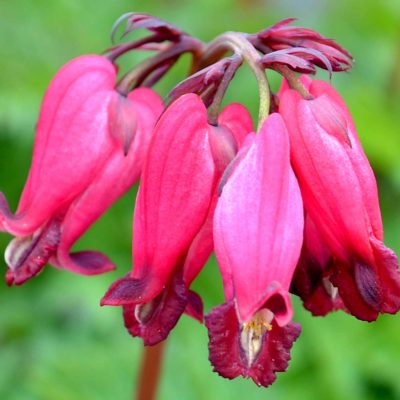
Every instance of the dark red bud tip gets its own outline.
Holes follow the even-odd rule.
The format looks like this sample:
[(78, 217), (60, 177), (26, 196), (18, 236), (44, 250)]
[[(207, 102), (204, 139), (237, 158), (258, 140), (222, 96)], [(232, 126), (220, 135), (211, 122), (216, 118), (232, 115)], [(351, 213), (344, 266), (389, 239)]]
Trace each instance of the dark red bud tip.
[(102, 306), (106, 305), (113, 306), (121, 306), (134, 304), (138, 304), (143, 302), (143, 298), (145, 291), (147, 287), (147, 281), (145, 280), (134, 279), (129, 275), (116, 281), (112, 284), (104, 296), (101, 300), (100, 305)]
[(273, 321), (267, 329), (241, 325), (238, 321), (233, 301), (214, 308), (204, 319), (208, 330), (209, 340), (209, 360), (218, 374), (229, 379), (233, 379), (240, 375), (246, 378), (251, 378), (257, 385), (266, 387), (272, 384), (276, 378), (276, 372), (282, 372), (287, 369), (290, 358), (290, 349), (301, 332), (300, 324), (290, 323), (284, 327), (280, 327)]
[[(290, 27), (286, 25), (294, 20), (288, 19), (278, 23), (271, 27), (260, 32), (256, 36), (255, 44), (261, 51), (270, 52), (280, 52), (284, 50), (295, 50), (297, 56), (319, 67), (326, 69), (331, 73), (333, 71), (345, 71), (351, 68), (353, 59), (350, 53), (336, 43), (334, 40), (324, 37), (317, 32), (312, 30), (300, 27)], [(303, 68), (301, 61), (294, 58), (285, 56), (281, 61), (293, 69), (299, 71)], [(299, 53), (299, 48), (303, 49)], [(292, 68), (293, 64), (297, 68)], [(310, 68), (306, 65), (306, 69)], [(308, 71), (304, 70), (305, 74)]]
[(141, 337), (145, 345), (154, 345), (167, 338), (167, 337), (178, 321), (188, 303), (188, 292), (182, 278), (181, 272), (177, 272), (174, 276), (170, 283), (158, 296), (143, 304), (131, 305), (127, 305), (123, 307), (123, 315), (125, 325), (131, 335), (135, 337)]
[(17, 237), (10, 242), (6, 250), (5, 255), (6, 262), (9, 268), (6, 274), (6, 281), (7, 285), (20, 285), (41, 272), (48, 261), (56, 252), (60, 239), (60, 221), (56, 220), (52, 220), (41, 230), (28, 237)]

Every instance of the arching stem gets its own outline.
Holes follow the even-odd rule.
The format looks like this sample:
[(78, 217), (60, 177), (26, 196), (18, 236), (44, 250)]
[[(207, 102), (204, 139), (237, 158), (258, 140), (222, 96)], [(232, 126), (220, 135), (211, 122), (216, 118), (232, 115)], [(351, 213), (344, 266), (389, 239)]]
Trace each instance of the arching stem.
[(200, 41), (188, 36), (183, 36), (179, 43), (171, 43), (167, 48), (151, 58), (147, 59), (123, 76), (117, 85), (116, 88), (120, 93), (125, 95), (133, 88), (139, 85), (155, 70), (169, 61), (179, 58), (183, 53), (190, 52), (193, 58), (193, 63), (196, 63), (196, 59), (200, 56), (203, 45)]
[(208, 110), (209, 123), (213, 125), (217, 125), (218, 116), (221, 102), (232, 78), (242, 63), (242, 58), (238, 55), (234, 55), (230, 64), (226, 70), (223, 78), (219, 85), (216, 93), (214, 97), (213, 101)]
[(309, 100), (313, 99), (313, 97), (309, 92), (302, 82), (300, 78), (296, 75), (296, 73), (286, 66), (284, 65), (279, 64), (275, 64), (273, 68), (273, 69), (281, 74), (287, 81), (290, 87), (298, 92), (304, 99)]
[(207, 45), (198, 66), (199, 69), (211, 64), (223, 56), (226, 52), (230, 50), (243, 59), (249, 66), (256, 77), (259, 89), (259, 110), (258, 127), (260, 127), (269, 114), (270, 102), (270, 92), (268, 80), (262, 67), (258, 64), (259, 56), (258, 52), (248, 40), (244, 34), (236, 32), (227, 32), (217, 37)]

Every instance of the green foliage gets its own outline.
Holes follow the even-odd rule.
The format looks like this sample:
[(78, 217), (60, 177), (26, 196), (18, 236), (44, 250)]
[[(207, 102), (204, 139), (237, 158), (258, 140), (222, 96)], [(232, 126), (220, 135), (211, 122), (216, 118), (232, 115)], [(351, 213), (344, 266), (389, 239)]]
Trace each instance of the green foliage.
[[(364, 145), (378, 176), (387, 243), (399, 253), (400, 155), (400, 101), (399, 36), (400, 2), (391, 0), (381, 1), (338, 0), (278, 1), (208, 0), (190, 1), (176, 0), (99, 2), (95, 0), (67, 1), (17, 0), (0, 3), (0, 186), (15, 207), (28, 170), (35, 123), (42, 95), (51, 77), (64, 62), (80, 54), (103, 51), (109, 44), (109, 31), (114, 20), (123, 13), (131, 10), (155, 13), (205, 40), (225, 30), (254, 31), (288, 16), (298, 16), (300, 25), (320, 30), (322, 34), (335, 38), (355, 55), (356, 65), (350, 73), (334, 76), (333, 82), (342, 92), (352, 111)], [(99, 300), (110, 283), (131, 268), (131, 224), (134, 195), (132, 191), (119, 201), (79, 243), (79, 247), (103, 249), (118, 264), (118, 271), (99, 277), (85, 278), (48, 267), (43, 274), (19, 288), (6, 288), (5, 283), (0, 283), (0, 398), (10, 400), (129, 399), (133, 390), (142, 347), (139, 340), (132, 339), (124, 330), (119, 308), (99, 308)], [(303, 333), (295, 345), (289, 370), (269, 389), (259, 389), (251, 382), (240, 379), (230, 382), (213, 373), (207, 358), (207, 335), (205, 327), (184, 316), (169, 338), (159, 399), (265, 399), (303, 400), (315, 399), (392, 400), (400, 398), (400, 382), (397, 375), (400, 355), (399, 316), (383, 316), (374, 324), (361, 323), (341, 313), (313, 319), (295, 300), (295, 320), (302, 323)], [(221, 281), (213, 258), (194, 285), (204, 296), (207, 310), (222, 300)], [(240, 74), (227, 99), (242, 101), (256, 114), (258, 103), (252, 76), (247, 71)], [(183, 60), (159, 87), (164, 96), (185, 73), (188, 60)], [(9, 237), (3, 234), (0, 238), (0, 249), (4, 249)], [(126, 64), (134, 62), (134, 58), (127, 58)], [(328, 79), (327, 73), (321, 73), (322, 79)], [(0, 267), (4, 274), (5, 266), (3, 260)]]

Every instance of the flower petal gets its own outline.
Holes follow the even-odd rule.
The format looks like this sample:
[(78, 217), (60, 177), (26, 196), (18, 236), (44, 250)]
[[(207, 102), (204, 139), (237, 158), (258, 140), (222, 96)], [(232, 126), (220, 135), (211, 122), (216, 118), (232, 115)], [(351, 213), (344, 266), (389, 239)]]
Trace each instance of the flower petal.
[[(279, 115), (273, 113), (264, 124), (261, 131), (243, 159), (236, 167), (223, 189), (217, 207), (214, 219), (214, 238), (217, 257), (223, 276), (232, 276), (234, 291), (242, 321), (248, 320), (274, 293), (266, 289), (274, 282), (280, 283), (283, 303), (288, 304), (286, 295), (301, 249), (303, 225), (303, 211), (299, 188), (289, 164), (289, 144), (286, 129)], [(287, 318), (283, 316), (282, 324), (287, 323), (291, 315), (290, 306), (287, 310)], [(231, 292), (225, 295), (231, 296)]]
[(70, 248), (83, 233), (120, 197), (138, 180), (156, 121), (162, 110), (162, 101), (156, 93), (146, 88), (141, 88), (130, 93), (128, 99), (132, 104), (134, 114), (136, 129), (133, 142), (126, 156), (122, 150), (123, 144), (116, 148), (105, 164), (104, 168), (98, 173), (84, 193), (72, 204), (67, 213), (64, 221), (61, 241), (57, 254), (57, 264), (62, 267), (78, 273), (87, 274), (102, 273), (115, 268), (111, 261), (106, 256), (96, 252), (86, 252), (69, 255)]
[[(193, 239), (204, 223), (208, 211), (214, 185), (214, 164), (208, 139), (209, 127), (205, 108), (200, 98), (195, 95), (189, 94), (181, 97), (168, 108), (158, 122), (145, 164), (135, 209), (134, 224), (134, 268), (132, 276), (138, 279), (149, 279), (149, 285), (155, 285), (157, 294), (162, 290), (172, 272), (181, 263)], [(143, 303), (152, 298), (147, 295)]]
[(254, 349), (254, 359), (250, 362), (247, 358), (241, 342), (243, 333), (243, 329), (238, 320), (233, 302), (232, 301), (214, 308), (205, 318), (205, 322), (208, 330), (209, 338), (209, 359), (214, 368), (214, 371), (225, 378), (232, 379), (240, 375), (246, 378), (251, 378), (257, 385), (266, 387), (272, 384), (276, 378), (276, 372), (282, 372), (287, 369), (290, 358), (290, 350), (294, 342), (300, 334), (301, 330), (300, 325), (291, 322), (284, 327), (279, 327), (274, 321), (271, 329), (263, 333), (262, 336), (255, 338)]

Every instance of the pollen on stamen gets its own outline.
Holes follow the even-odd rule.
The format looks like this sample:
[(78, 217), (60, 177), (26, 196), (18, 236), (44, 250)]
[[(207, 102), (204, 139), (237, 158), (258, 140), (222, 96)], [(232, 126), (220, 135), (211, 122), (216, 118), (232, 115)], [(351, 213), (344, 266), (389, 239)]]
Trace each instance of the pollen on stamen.
[(272, 327), (271, 323), (274, 316), (270, 310), (266, 309), (261, 309), (263, 310), (258, 311), (250, 321), (243, 323), (240, 335), (240, 344), (243, 351), (245, 355), (248, 367), (250, 367), (256, 359), (261, 350), (265, 333), (271, 331)]

